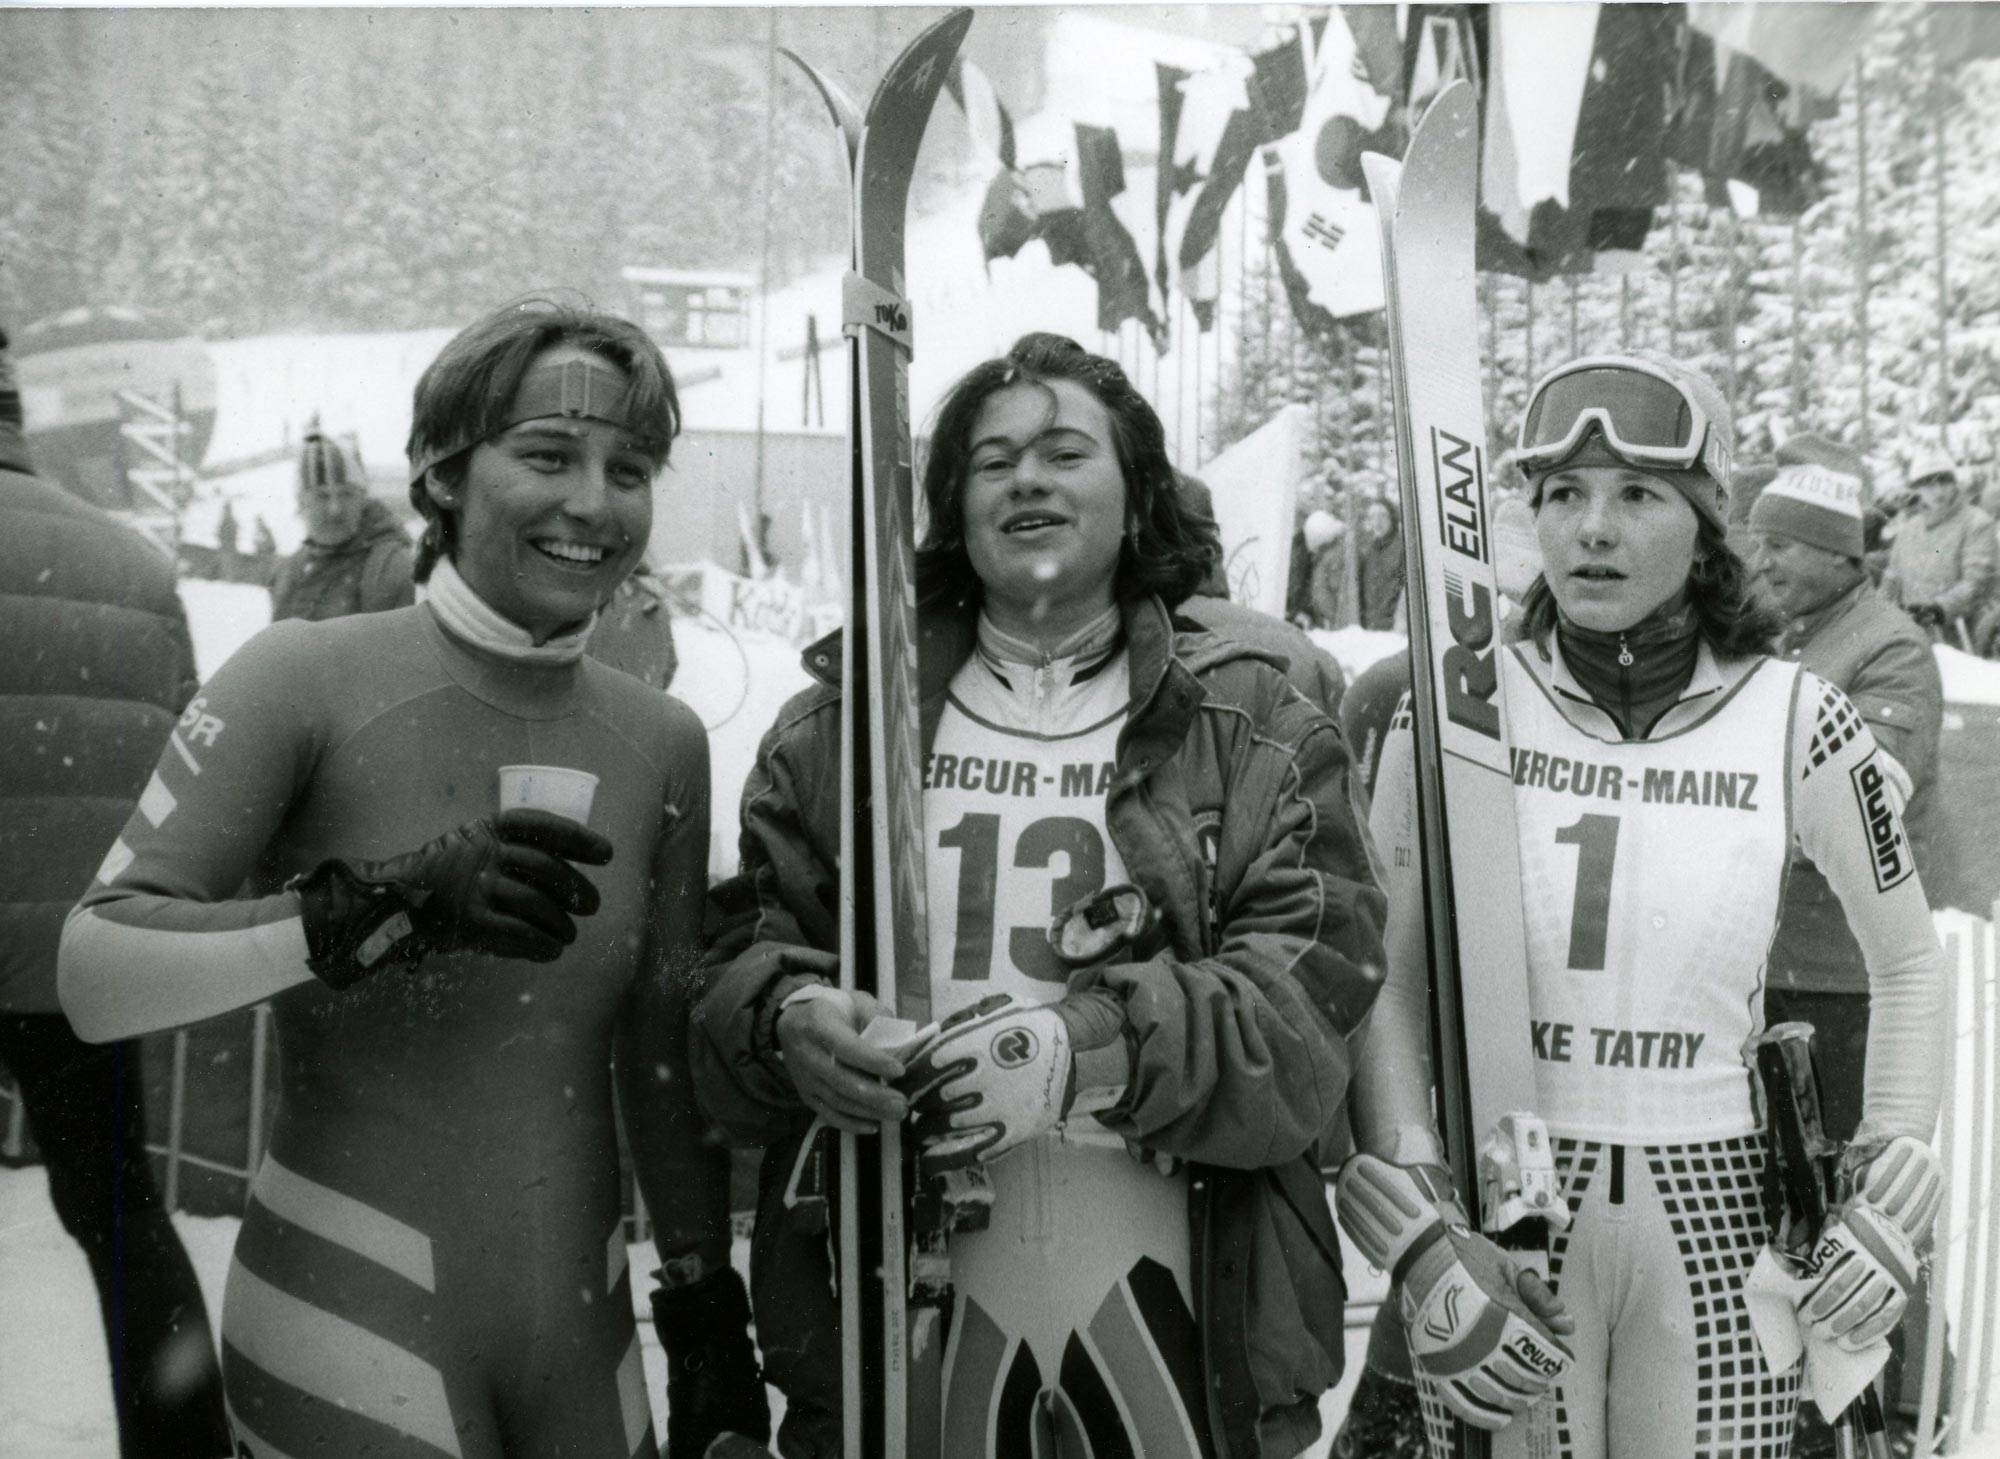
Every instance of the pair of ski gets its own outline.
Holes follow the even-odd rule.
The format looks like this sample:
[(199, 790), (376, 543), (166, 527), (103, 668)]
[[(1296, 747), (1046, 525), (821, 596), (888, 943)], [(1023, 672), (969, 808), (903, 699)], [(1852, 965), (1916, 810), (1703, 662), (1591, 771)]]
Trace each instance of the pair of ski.
[[(891, 64), (863, 115), (836, 85), (791, 50), (785, 52), (819, 91), (839, 134), (851, 193), (852, 263), (843, 285), (843, 330), (849, 342), (850, 550), (841, 698), (841, 986), (874, 994), (887, 1016), (918, 1027), (930, 1021), (914, 577), (914, 485), (908, 375), (913, 339), (904, 255), (908, 195), (927, 122), (973, 16), (959, 9), (926, 29)], [(943, 1439), (943, 1353), (951, 1292), (945, 1241), (960, 1213), (946, 1192), (919, 1182), (899, 1127), (885, 1126), (878, 1137), (840, 1136), (836, 1259), (843, 1348), (843, 1454), (846, 1459), (940, 1459)]]

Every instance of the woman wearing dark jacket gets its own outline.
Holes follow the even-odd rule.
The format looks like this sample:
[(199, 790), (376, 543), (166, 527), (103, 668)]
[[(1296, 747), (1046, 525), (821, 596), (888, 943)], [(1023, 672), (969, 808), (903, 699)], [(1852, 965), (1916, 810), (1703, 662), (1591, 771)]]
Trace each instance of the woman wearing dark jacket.
[[(861, 1134), (908, 1114), (927, 1169), (984, 1165), (997, 1193), (989, 1229), (952, 1238), (953, 1312), (943, 1450), (956, 1456), (1099, 1452), (1287, 1459), (1318, 1437), (1317, 1402), (1342, 1371), (1341, 1273), (1315, 1152), (1343, 1117), (1351, 1035), (1372, 1002), (1382, 906), (1347, 798), (1347, 758), (1335, 725), (1294, 690), (1271, 658), (1171, 615), (1199, 578), (1204, 555), (1178, 504), (1158, 419), (1114, 364), (1056, 336), (1032, 335), (961, 379), (940, 410), (924, 481), (929, 532), (917, 556), (930, 957), (936, 1025), (896, 1057), (861, 1042), (869, 1000), (838, 989), (839, 648), (830, 640), (807, 651), (818, 685), (791, 701), (766, 737), (743, 799), (744, 916), (724, 945), (692, 1039), (697, 1085), (710, 1115), (734, 1138), (767, 1144), (753, 1281), (767, 1374), (789, 1397), (782, 1451), (794, 1458), (838, 1452), (841, 1344), (824, 1234), (807, 1229), (781, 1199), (800, 1144), (815, 1120)], [(1047, 930), (1068, 909), (1113, 891), (1132, 935), (1093, 959), (1066, 960)], [(1036, 1051), (1012, 1070), (991, 1055), (994, 1047)]]
[(1361, 627), (1376, 630), (1393, 630), (1396, 626), (1397, 607), (1403, 592), (1406, 569), (1405, 552), (1396, 509), (1386, 500), (1377, 500), (1368, 505), (1363, 516), (1364, 535), (1359, 547), (1358, 595)]

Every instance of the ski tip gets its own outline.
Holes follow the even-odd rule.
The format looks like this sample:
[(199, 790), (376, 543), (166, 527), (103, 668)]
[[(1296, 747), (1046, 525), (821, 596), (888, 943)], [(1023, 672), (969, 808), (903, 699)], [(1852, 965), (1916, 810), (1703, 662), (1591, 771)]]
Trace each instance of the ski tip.
[(780, 53), (798, 67), (818, 92), (830, 115), (834, 125), (842, 133), (850, 154), (850, 160), (859, 140), (861, 125), (860, 112), (853, 102), (837, 84), (823, 74), (801, 55), (787, 47), (779, 47)]
[(1363, 152), (1360, 160), (1370, 200), (1374, 206), (1378, 220), (1385, 228), (1396, 212), (1401, 184), (1403, 165), (1397, 160), (1381, 153)]
[(1429, 133), (1455, 133), (1469, 129), (1476, 135), (1479, 117), (1474, 89), (1468, 81), (1456, 80), (1444, 87), (1430, 103), (1412, 136), (1411, 147), (1415, 148), (1417, 138)]
[(972, 24), (974, 13), (969, 7), (951, 11), (925, 29), (908, 44), (885, 73), (869, 105), (868, 116), (871, 124), (886, 105), (906, 105), (912, 96), (924, 99), (926, 107), (943, 87), (950, 65)]

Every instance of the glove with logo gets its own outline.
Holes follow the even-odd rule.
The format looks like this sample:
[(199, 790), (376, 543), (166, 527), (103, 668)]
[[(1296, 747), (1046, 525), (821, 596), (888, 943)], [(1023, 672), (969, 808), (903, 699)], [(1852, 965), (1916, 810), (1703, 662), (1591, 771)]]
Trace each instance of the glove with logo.
[(1124, 1042), (1122, 1013), (1116, 995), (1098, 988), (1049, 1004), (1025, 1004), (1006, 994), (994, 995), (922, 1031), (902, 1053), (906, 1070), (896, 1087), (909, 1099), (911, 1129), (920, 1146), (920, 1167), (928, 1177), (993, 1161), (1025, 1141), (1057, 1127), (1072, 1113), (1109, 1109), (1123, 1096), (1129, 1077), (1129, 1055)]
[(1900, 1322), (1920, 1273), (1915, 1249), (1895, 1222), (1858, 1200), (1828, 1223), (1810, 1252), (1808, 1276), (1814, 1283), (1799, 1308), (1800, 1319), (1813, 1339), (1828, 1340), (1847, 1352), (1859, 1352), (1886, 1337)]
[(299, 894), (310, 971), (337, 990), (386, 967), (417, 963), (426, 954), (470, 951), (540, 962), (554, 961), (577, 936), (573, 917), (595, 914), (601, 902), (595, 886), (571, 863), (601, 866), (613, 859), (610, 841), (573, 820), (539, 810), (519, 808), (464, 824), (416, 850), (381, 862), (325, 861), (288, 885)]
[(1424, 1165), (1398, 1166), (1365, 1153), (1353, 1156), (1339, 1172), (1337, 1207), (1341, 1226), (1374, 1267), (1389, 1272), (1398, 1290), (1413, 1362), (1435, 1384), (1439, 1397), (1462, 1421), (1484, 1430), (1500, 1430), (1548, 1393), (1568, 1369), (1573, 1356), (1561, 1337), (1574, 1327), (1553, 1292), (1533, 1273), (1518, 1268), (1490, 1241), (1469, 1229), (1446, 1170)]
[(1898, 1325), (1920, 1275), (1917, 1246), (1928, 1236), (1943, 1195), (1940, 1162), (1925, 1142), (1901, 1135), (1884, 1144), (1851, 1147), (1843, 1164), (1855, 1195), (1827, 1224), (1807, 1258), (1814, 1283), (1800, 1307), (1801, 1320), (1814, 1336), (1856, 1353), (1885, 1337)]

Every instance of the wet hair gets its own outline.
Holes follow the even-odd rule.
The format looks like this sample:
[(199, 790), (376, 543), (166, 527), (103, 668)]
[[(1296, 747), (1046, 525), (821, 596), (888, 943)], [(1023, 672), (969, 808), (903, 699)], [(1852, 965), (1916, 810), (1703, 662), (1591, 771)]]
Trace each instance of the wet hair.
[(1216, 544), (1189, 512), (1167, 453), (1164, 429), (1157, 415), (1114, 360), (1090, 353), (1070, 338), (1037, 331), (1020, 337), (1004, 356), (978, 364), (955, 383), (934, 415), (922, 484), (927, 524), (915, 556), (918, 604), (976, 603), (981, 591), (965, 543), (962, 497), (978, 415), (986, 402), (1002, 390), (1023, 383), (1041, 387), (1053, 400), (1052, 381), (1070, 380), (1086, 388), (1108, 413), (1116, 456), (1126, 487), (1127, 523), (1113, 585), (1113, 596), (1121, 605), (1156, 595), (1172, 608), (1190, 596), (1208, 571)]
[(414, 580), (424, 582), (439, 558), (456, 555), (456, 514), (439, 506), (427, 491), (424, 478), (434, 471), (441, 483), (455, 491), (463, 485), (471, 449), (506, 428), (516, 393), (534, 360), (551, 348), (569, 344), (596, 354), (625, 373), (630, 393), (627, 402), (630, 418), (646, 425), (642, 433), (656, 470), (665, 464), (682, 423), (677, 392), (668, 364), (659, 348), (635, 323), (595, 310), (581, 295), (533, 295), (509, 302), (466, 328), (447, 343), (417, 381), (407, 453), (412, 465), (450, 453), (411, 481), (409, 499), (427, 523), (417, 553)]
[[(1770, 653), (1784, 622), (1782, 614), (1754, 592), (1752, 571), (1730, 543), (1724, 530), (1698, 512), (1694, 560), (1687, 579), (1687, 594), (1699, 632), (1719, 654), (1735, 656)], [(1545, 644), (1557, 625), (1558, 605), (1544, 574), (1537, 575), (1522, 603), (1522, 632), (1539, 644)]]

